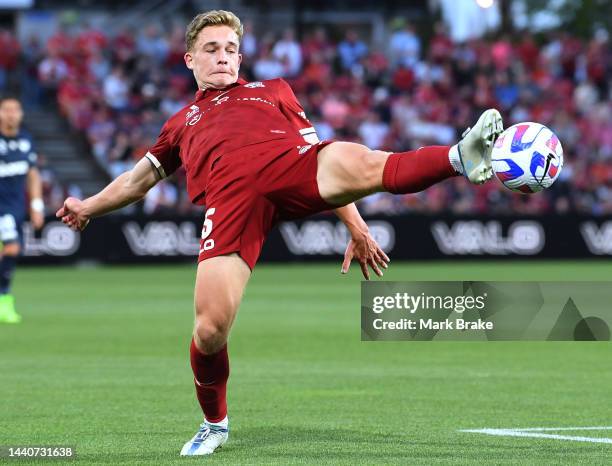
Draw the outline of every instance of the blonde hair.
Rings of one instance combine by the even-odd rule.
[[[199,32],[206,27],[224,25],[230,27],[237,35],[240,43],[243,35],[243,27],[239,18],[233,12],[222,10],[212,10],[204,13],[201,13],[194,17],[190,24],[188,25],[185,36],[186,50],[190,52],[193,48],[197,39]]]

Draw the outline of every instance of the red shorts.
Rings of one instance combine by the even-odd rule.
[[[208,178],[205,201],[206,209],[198,261],[235,252],[239,254],[252,270],[255,266],[268,233],[280,221],[303,217],[334,208],[321,198],[316,180],[318,151],[331,142],[324,142],[308,147],[267,145],[224,155],[215,162]]]

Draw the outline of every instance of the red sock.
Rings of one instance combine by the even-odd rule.
[[[226,417],[227,413],[226,393],[227,381],[229,377],[229,361],[226,344],[219,352],[210,355],[206,355],[200,352],[192,338],[190,349],[190,354],[191,364],[194,375],[195,386],[198,400],[207,421],[212,422],[220,422]]]
[[[457,176],[458,174],[449,161],[449,146],[426,146],[414,151],[391,154],[387,160],[383,173],[383,185],[388,192],[395,194],[415,193],[423,190],[449,177]]]

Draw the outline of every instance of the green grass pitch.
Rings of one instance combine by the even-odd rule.
[[[500,437],[458,432],[459,429],[597,426],[612,426],[612,347],[609,343],[537,342],[360,342],[360,277],[355,263],[349,276],[339,276],[340,263],[324,265],[260,265],[254,273],[230,339],[231,376],[229,386],[231,433],[228,444],[210,459],[179,458],[179,449],[194,433],[201,419],[193,389],[188,350],[192,321],[192,295],[195,266],[163,266],[83,268],[19,268],[13,292],[25,321],[15,326],[0,325],[0,445],[75,445],[79,463],[142,464],[187,464],[196,461],[225,464],[610,464],[612,445],[547,439]],[[612,264],[555,262],[459,263],[392,263],[385,280],[601,280],[612,276]],[[611,437],[609,431],[567,434]]]

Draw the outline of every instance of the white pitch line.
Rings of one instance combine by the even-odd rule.
[[[478,433],[499,436],[521,437],[542,438],[564,440],[578,441],[594,443],[601,443],[612,444],[612,438],[604,438],[560,435],[539,433],[527,431],[524,429],[496,429],[487,428],[483,429],[470,429],[460,430],[461,432]],[[534,428],[540,430],[605,430],[610,429],[608,426],[603,428],[576,428],[578,429],[562,428],[557,429],[551,428]]]
[[[552,427],[547,427],[541,428],[543,427],[533,428],[518,428],[506,429],[508,430],[529,432],[532,431],[569,431],[592,430],[612,430],[612,426],[597,426],[595,427],[560,427],[556,428]]]

